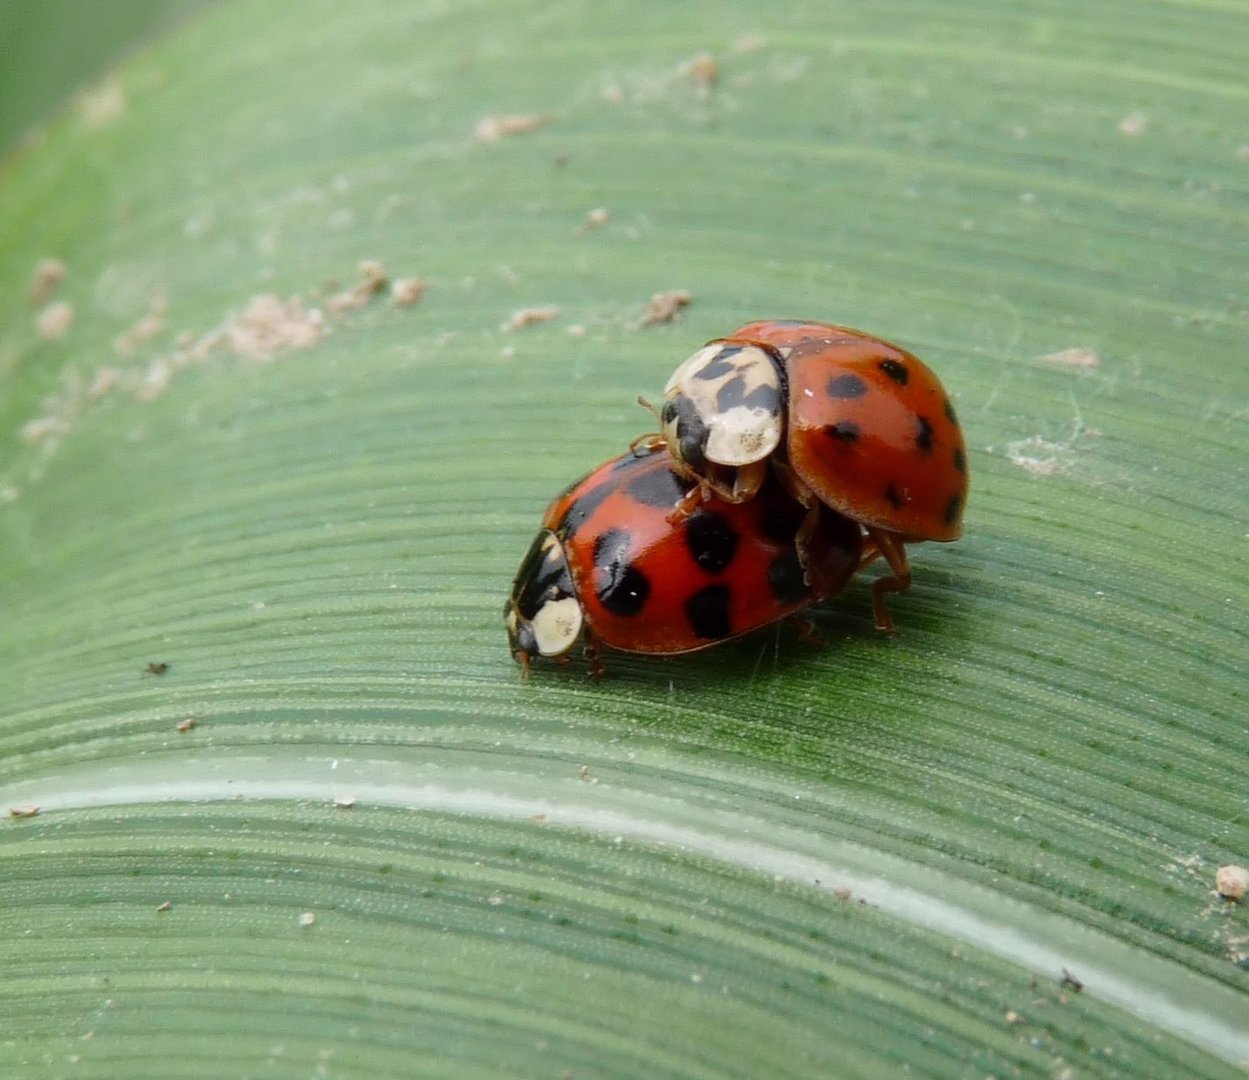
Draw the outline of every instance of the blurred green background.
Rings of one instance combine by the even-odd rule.
[[[33,128],[50,117],[73,92],[86,86],[145,38],[171,27],[203,6],[206,0],[106,0],[98,3],[69,0],[1,0],[0,5],[0,111],[0,152],[7,151]]]

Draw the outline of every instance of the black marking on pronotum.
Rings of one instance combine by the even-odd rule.
[[[642,610],[650,594],[650,581],[627,557],[632,538],[626,529],[611,529],[596,538],[593,551],[596,595],[607,611],[620,616],[634,616]]]
[[[857,374],[845,373],[830,379],[826,387],[826,392],[829,397],[836,398],[857,398],[866,394],[868,387],[864,379]]]
[[[953,525],[959,518],[962,502],[962,497],[959,493],[950,498],[945,510],[943,517],[943,522],[947,525]]]
[[[644,505],[657,508],[672,509],[693,485],[693,481],[680,478],[667,468],[651,467],[627,483],[626,491],[631,497]]]
[[[732,633],[729,611],[730,588],[724,584],[714,584],[700,590],[689,597],[684,606],[687,619],[692,630],[697,637],[713,640],[729,637]]]
[[[734,407],[757,408],[773,413],[779,412],[781,404],[780,393],[778,387],[767,384],[759,385],[747,393],[744,389],[748,382],[743,375],[738,374],[722,386],[717,394],[716,403],[718,411],[726,412]]]
[[[859,424],[853,421],[843,420],[825,426],[824,431],[829,437],[845,443],[853,443],[859,438],[861,431]]]
[[[933,428],[931,423],[925,416],[917,415],[918,430],[915,439],[917,449],[924,453],[931,453],[933,446]]]
[[[898,509],[902,507],[904,503],[904,499],[899,493],[894,485],[891,482],[886,488],[884,494],[885,498],[894,509]]]
[[[944,408],[945,414],[950,423],[957,426],[958,422],[957,415],[953,406],[949,399],[947,398],[944,404]]]
[[[878,367],[891,379],[900,385],[908,384],[909,373],[905,365],[894,359],[885,359],[878,362]]]
[[[769,586],[775,598],[782,604],[794,603],[804,598],[809,592],[803,568],[796,549],[791,547],[773,559],[769,566],[767,574]]]
[[[693,377],[700,380],[709,381],[718,379],[736,370],[736,366],[731,362],[742,350],[742,346],[730,346],[726,345],[703,367],[696,372]]]
[[[702,471],[706,466],[705,448],[708,437],[708,431],[695,405],[686,395],[679,393],[666,402],[662,411],[661,419],[665,427],[675,423],[676,439],[680,460],[695,470]]]
[[[716,512],[701,508],[688,518],[685,528],[685,539],[687,548],[698,566],[709,573],[719,573],[729,566],[735,556],[739,542],[738,534],[726,517]]]
[[[957,447],[953,452],[953,463],[956,470],[961,473],[966,473],[966,463],[964,451],[961,447]]]
[[[574,595],[574,587],[570,569],[559,544],[551,542],[549,533],[543,529],[535,538],[521,563],[513,589],[513,596],[518,613],[526,620],[532,620],[546,602]]]

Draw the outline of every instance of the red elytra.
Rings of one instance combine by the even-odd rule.
[[[788,464],[821,502],[869,528],[889,531],[905,542],[956,540],[960,535],[968,485],[966,454],[962,432],[950,400],[936,375],[913,354],[889,342],[846,327],[801,321],[759,321],[744,325],[724,339],[768,345],[781,355],[788,384]]]
[[[541,530],[521,565],[504,613],[511,650],[526,673],[531,658],[541,655],[564,661],[577,640],[584,639],[593,674],[599,673],[598,645],[631,653],[678,654],[702,649],[781,620],[836,594],[865,560],[861,528],[840,515],[825,512],[804,546],[809,575],[799,558],[797,536],[809,514],[772,478],[751,501],[732,505],[712,498],[685,516],[672,514],[696,482],[676,473],[667,452],[647,446],[604,463],[560,494],[548,507]]]
[[[750,500],[761,483],[768,460],[793,495],[816,513],[821,505],[862,524],[894,573],[874,584],[877,627],[893,630],[882,594],[909,588],[911,573],[904,544],[926,540],[951,541],[960,535],[968,483],[965,444],[955,412],[937,376],[914,355],[890,342],[841,325],[798,320],[763,320],[749,323],[705,347],[680,366],[669,382],[660,421],[677,469],[699,481],[679,512],[687,512],[711,494],[730,501]]]

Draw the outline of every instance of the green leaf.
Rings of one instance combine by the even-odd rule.
[[[107,108],[73,108],[0,174],[0,807],[39,809],[0,828],[0,1063],[6,1076],[184,1076],[1234,1076],[1247,1063],[1247,910],[1212,893],[1216,866],[1249,860],[1245,714],[1247,473],[1245,56],[1249,15],[1237,4],[1147,1],[1131,6],[874,3],[838,5],[365,3],[217,4],[124,64]],[[650,427],[637,406],[695,346],[751,318],[793,316],[847,322],[898,340],[938,370],[964,418],[973,480],[964,540],[914,548],[915,587],[894,599],[895,638],[873,631],[866,578],[817,615],[821,648],[774,630],[686,659],[609,656],[608,679],[544,667],[523,683],[507,653],[498,611],[550,495]],[[428,285],[409,306],[356,284],[362,259]],[[641,326],[649,297],[687,289],[693,302],[676,322]],[[26,292],[39,260],[57,258],[66,275],[32,306]],[[550,306],[558,316],[506,331],[514,312]],[[534,129],[481,138],[505,116]]]

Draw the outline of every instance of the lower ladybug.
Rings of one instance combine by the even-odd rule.
[[[697,483],[677,472],[663,445],[645,445],[601,465],[566,490],[549,505],[541,529],[522,562],[503,613],[511,651],[526,676],[532,657],[545,656],[563,663],[578,640],[583,640],[592,675],[602,674],[599,645],[629,653],[678,654],[702,649],[778,621],[837,593],[865,560],[861,527],[836,513],[821,514],[815,531],[805,540],[807,566],[799,559],[797,537],[809,514],[771,477],[749,502],[734,504],[711,499],[679,518],[672,513]]]
[[[682,363],[669,379],[660,416],[662,434],[679,471],[698,480],[681,512],[712,495],[734,503],[752,500],[769,471],[778,472],[791,494],[814,512],[822,505],[861,524],[894,573],[874,585],[876,623],[882,629],[894,629],[882,595],[910,587],[911,572],[904,544],[927,540],[950,541],[959,537],[969,481],[964,441],[955,411],[937,376],[918,358],[896,345],[848,327],[803,321],[770,320],[748,323],[722,339],[713,340]]]

